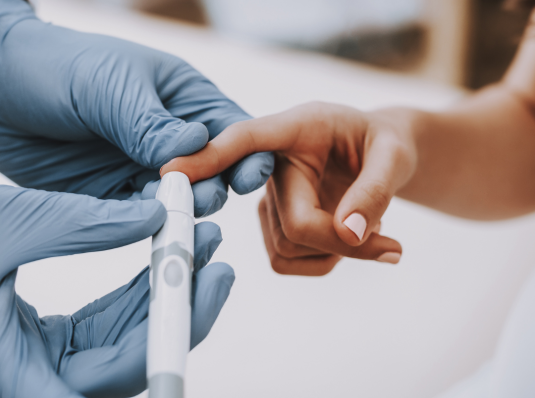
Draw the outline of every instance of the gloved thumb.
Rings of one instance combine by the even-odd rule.
[[[191,154],[203,148],[209,140],[208,130],[203,124],[195,122],[189,123],[172,115],[164,106],[154,86],[154,78],[151,73],[141,74],[135,82],[130,81],[122,75],[123,68],[116,66],[121,60],[113,61],[116,54],[110,55],[111,61],[105,63],[96,86],[106,86],[110,81],[121,82],[119,87],[108,96],[98,96],[98,106],[94,105],[96,96],[100,91],[87,88],[87,81],[77,79],[73,84],[81,120],[93,131],[119,148],[135,162],[151,170],[157,170],[173,158]],[[117,53],[147,51],[135,44],[122,41],[108,40],[107,44],[110,52],[117,48]],[[149,50],[147,57],[155,55]],[[143,70],[153,70],[147,65]]]
[[[340,238],[346,243],[353,246],[359,246],[368,239],[372,232],[376,232],[381,219],[397,190],[404,181],[405,169],[402,156],[398,156],[398,151],[395,143],[391,141],[389,137],[384,138],[380,136],[373,141],[364,155],[362,170],[357,178],[343,196],[335,212],[333,223],[336,231]],[[398,242],[398,247],[390,248],[390,252],[386,253],[377,260],[397,263],[401,255],[401,247]]]
[[[49,192],[5,186],[0,186],[0,219],[2,219],[2,229],[0,233],[0,248],[4,259],[0,275],[5,275],[18,266],[29,262],[51,257],[106,250],[126,245],[146,238],[154,234],[164,223],[167,215],[163,205],[157,200],[135,201],[101,200],[85,195]]]
[[[163,110],[160,114],[153,114],[149,113],[140,115],[140,125],[124,140],[128,142],[120,148],[135,162],[152,170],[158,170],[165,164],[174,158],[191,154],[197,152],[205,146],[209,139],[208,130],[203,124],[194,122],[187,123],[180,119],[172,117],[167,111]],[[168,114],[162,114],[164,112]]]

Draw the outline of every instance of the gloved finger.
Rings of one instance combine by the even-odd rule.
[[[196,273],[206,266],[219,246],[223,239],[221,233],[220,227],[216,224],[212,222],[202,222],[195,225],[194,248],[194,272]]]
[[[42,356],[42,360],[31,362],[35,357],[34,353],[22,350],[20,355],[26,354],[22,364],[16,367],[12,365],[2,368],[2,372],[6,371],[6,379],[0,388],[0,396],[5,397],[28,398],[55,398],[59,397],[64,398],[85,398],[65,383],[54,371],[46,360],[46,355]]]
[[[14,326],[8,326],[7,320],[15,315],[12,314],[14,307],[16,296],[14,288],[18,269],[15,269],[0,279],[0,323],[2,326],[0,329],[0,338],[8,331],[8,328],[14,328]],[[0,344],[0,353],[8,347]],[[6,339],[0,339],[0,342],[4,342]],[[0,356],[1,359],[4,356]]]
[[[198,218],[210,215],[216,212],[222,208],[227,199],[227,186],[223,180],[221,175],[218,175],[209,179],[193,184],[192,189],[194,197],[194,216]],[[142,200],[155,198],[161,180],[158,180],[147,183],[140,197]]]
[[[65,357],[60,368],[60,375],[67,384],[87,397],[126,397],[138,394],[146,388],[147,320],[143,320],[114,345],[85,350]],[[198,272],[194,283],[192,316],[191,349],[204,339],[209,332],[227,298],[234,280],[234,273],[231,267],[224,263],[214,263]]]
[[[72,348],[77,351],[82,351],[93,348],[112,345],[118,342],[147,317],[150,293],[149,276],[149,267],[146,267],[133,279],[127,284],[86,306],[71,316],[71,320],[73,327],[73,333],[71,341]]]
[[[60,375],[67,384],[87,397],[123,397],[136,395],[146,388],[147,321],[144,320],[115,345],[102,347],[79,352],[73,355],[66,357],[60,370]],[[235,278],[232,268],[224,263],[214,263],[196,273],[193,289],[192,312],[191,349],[206,337],[216,320],[229,294]]]
[[[200,181],[192,185],[192,189],[194,197],[194,213],[195,217],[204,217],[212,214],[218,211],[223,207],[228,197],[227,190],[228,188],[226,183],[224,182],[221,174],[220,174],[203,181]]]
[[[2,7],[0,11],[0,41],[2,41],[4,36],[8,33],[11,28],[19,22],[28,19],[38,19],[29,3],[17,1],[18,0],[4,0],[2,3]]]
[[[275,160],[273,153],[269,152],[263,152],[251,155],[242,160],[228,170],[228,179],[231,186],[235,192],[241,195],[252,192],[265,184],[274,170]]]
[[[58,378],[51,365],[47,350],[42,341],[38,329],[34,327],[35,318],[31,317],[19,316],[19,310],[25,311],[27,306],[36,314],[34,309],[26,304],[16,295],[14,286],[16,281],[17,270],[15,269],[0,279],[0,397],[32,398],[36,397],[51,398],[59,396],[69,398],[81,398],[81,396],[73,391]]]
[[[149,170],[139,165],[137,166],[144,170],[132,176],[130,185],[131,185],[133,191],[141,194],[145,189],[148,185],[153,183],[161,179],[160,178],[158,171],[154,170]],[[148,199],[153,199],[156,197],[143,197],[143,200]],[[139,200],[140,196],[139,197],[135,200]],[[134,164],[134,162],[130,162]]]
[[[100,200],[89,196],[63,193],[55,193],[5,186],[0,186],[0,213],[2,217],[2,230],[5,234],[0,247],[5,255],[0,275],[4,275],[19,265],[45,258],[88,252],[106,250],[126,245],[146,238],[154,234],[163,224],[167,216],[166,212],[162,204],[157,200],[137,201]]]
[[[62,361],[59,373],[64,382],[73,389],[80,392],[84,397],[115,398],[135,396],[146,389],[146,362],[147,340],[147,318],[126,334],[124,338],[115,344],[90,349],[67,356]]]
[[[78,351],[86,350],[90,348],[112,345],[118,342],[147,317],[148,312],[150,292],[149,279],[149,268],[147,267],[127,284],[86,306],[71,316],[71,320],[74,327],[72,339],[72,348]],[[210,222],[203,222],[195,226],[194,270],[195,274],[206,265],[222,240],[220,228],[217,224]]]
[[[96,59],[103,59],[93,79],[87,79],[85,74],[73,77],[72,90],[80,118],[92,131],[115,145],[137,163],[152,170],[157,170],[172,158],[191,154],[203,148],[210,138],[207,128],[201,123],[193,121],[189,123],[171,114],[162,103],[158,90],[162,90],[156,74],[161,74],[160,70],[168,67],[169,58],[167,54],[125,41],[106,37],[102,47],[98,47],[98,38],[94,38],[94,45],[87,50],[90,56],[94,50]],[[131,72],[132,67],[131,63],[132,59],[136,60],[135,72]],[[173,61],[173,66],[178,67],[177,63]],[[105,96],[100,92],[105,90]]]
[[[126,286],[107,296],[99,303],[91,308],[91,311],[100,310],[110,301],[114,302],[104,310],[76,324],[73,340],[73,349],[79,352],[65,358],[62,362],[60,373],[67,384],[88,397],[122,397],[136,395],[146,388],[146,317],[148,312],[149,296],[148,269],[146,269]],[[227,297],[234,278],[232,269],[227,264],[215,264],[198,272],[194,275],[192,325],[192,341],[196,344],[202,340],[209,331]],[[196,225],[195,234],[195,266],[196,270],[204,266],[216,249],[221,239],[219,227],[210,221]],[[87,316],[90,309],[86,308],[72,317]]]
[[[85,194],[103,199],[124,199],[132,195],[134,191],[141,190],[138,186],[146,180],[145,173],[147,169],[135,163],[118,148],[103,140],[65,142],[26,134],[6,126],[0,126],[0,168],[4,174],[21,186],[51,191]],[[158,172],[153,171],[150,180],[159,178]]]
[[[191,349],[198,345],[209,333],[227,299],[235,279],[235,275],[233,270],[227,263],[213,263],[197,272],[195,276],[192,307]]]
[[[140,107],[135,110],[141,114],[128,115],[134,120],[139,120],[135,126],[124,126],[116,131],[112,131],[104,136],[116,145],[133,160],[137,163],[151,170],[158,170],[170,160],[176,157],[192,154],[203,148],[208,141],[208,133],[205,126],[199,123],[186,123],[180,119],[174,118],[159,103],[152,106]]]
[[[151,199],[155,199],[161,180],[159,179],[157,180],[151,181],[146,184],[141,194],[141,199],[144,200]]]

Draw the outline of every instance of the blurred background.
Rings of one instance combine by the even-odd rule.
[[[386,68],[420,75],[471,88],[478,88],[499,79],[512,59],[529,15],[530,9],[505,10],[503,0],[259,0],[102,0],[160,15],[210,27],[223,34],[253,41],[260,41],[288,47],[322,52]]]
[[[208,338],[189,355],[186,386],[188,397],[271,398],[349,398],[432,398],[469,376],[491,358],[510,307],[535,262],[535,215],[502,222],[485,223],[460,220],[395,198],[383,219],[383,233],[400,241],[405,251],[399,266],[345,259],[328,276],[317,278],[282,276],[272,271],[263,243],[256,209],[263,189],[243,197],[230,192],[224,209],[209,219],[221,225],[224,240],[213,261],[226,261],[235,268],[237,279],[228,301]],[[499,79],[514,54],[528,16],[528,11],[504,11],[501,0],[39,0],[35,8],[43,20],[73,29],[115,36],[165,51],[189,61],[253,116],[270,114],[310,100],[333,101],[366,110],[397,104],[435,110],[449,106],[473,89]],[[149,263],[150,239],[112,251],[44,260],[21,267],[16,290],[43,315],[73,313],[82,306],[129,281]]]

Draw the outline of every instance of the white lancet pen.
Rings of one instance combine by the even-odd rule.
[[[153,236],[150,275],[150,283],[151,287],[149,313],[147,367],[147,375],[149,391],[149,398],[184,398],[184,380],[187,355],[190,349],[192,280],[194,244],[194,234],[193,195],[189,179],[185,174],[178,172],[164,174],[155,198],[163,203],[167,211],[167,220],[161,229]]]

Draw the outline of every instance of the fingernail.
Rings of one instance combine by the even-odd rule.
[[[391,252],[387,252],[378,257],[376,261],[386,263],[396,264],[400,261],[401,255],[400,253]]]
[[[342,224],[346,225],[361,241],[366,229],[367,223],[363,216],[357,213],[354,213],[349,216],[346,219]]]

